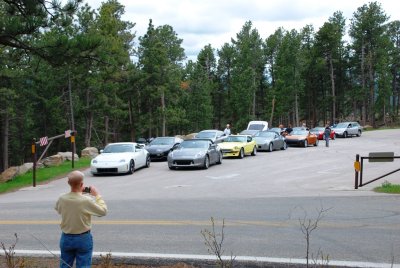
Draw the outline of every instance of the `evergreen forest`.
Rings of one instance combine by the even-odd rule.
[[[313,25],[303,25],[301,30],[278,28],[264,40],[260,35],[261,29],[256,29],[250,21],[245,22],[229,42],[220,47],[204,46],[198,54],[196,60],[188,60],[179,35],[170,25],[159,25],[149,17],[147,32],[142,36],[136,36],[135,22],[122,20],[126,8],[116,0],[106,0],[96,10],[82,0],[57,1],[17,0],[0,0],[0,171],[31,160],[31,143],[33,138],[63,134],[66,129],[76,130],[77,149],[91,146],[102,148],[109,142],[135,141],[139,138],[189,134],[205,129],[221,129],[230,122],[234,133],[244,130],[250,120],[267,120],[270,126],[287,125],[297,126],[305,123],[310,127],[350,120],[373,127],[399,125],[400,87],[400,21],[392,21],[378,2],[370,2],[357,8],[351,18],[345,18],[341,11],[335,11],[319,29],[314,29]],[[62,139],[57,139],[51,146],[48,153],[69,150],[70,144]]]

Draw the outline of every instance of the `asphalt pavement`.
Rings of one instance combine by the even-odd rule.
[[[378,263],[390,263],[393,258],[395,263],[400,263],[400,196],[374,193],[371,189],[386,180],[400,185],[400,173],[396,173],[380,181],[375,182],[358,190],[354,190],[354,162],[356,153],[366,157],[371,152],[391,151],[400,156],[399,138],[400,130],[366,131],[362,136],[331,141],[328,149],[321,140],[319,146],[304,148],[291,147],[286,151],[263,152],[240,159],[224,159],[222,165],[211,166],[208,170],[169,170],[166,162],[154,162],[149,169],[141,169],[130,175],[92,177],[87,170],[86,182],[99,188],[109,207],[109,213],[106,217],[94,219],[93,230],[96,251],[120,253],[131,253],[207,255],[208,251],[201,233],[203,229],[211,230],[211,217],[215,217],[217,233],[222,231],[222,219],[225,223],[224,232],[225,236],[224,247],[226,255],[268,257],[291,259],[305,258],[306,240],[301,230],[302,222],[313,223],[319,214],[323,215],[310,237],[311,253],[315,256],[319,251],[333,260]],[[59,228],[59,218],[53,207],[59,195],[69,190],[64,178],[34,187],[28,187],[11,193],[0,195],[0,241],[8,244],[12,242],[14,232],[19,235],[17,250],[58,250]],[[398,168],[399,161],[390,163],[366,163],[364,179],[371,179]]]

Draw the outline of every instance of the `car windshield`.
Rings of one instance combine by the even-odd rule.
[[[279,133],[283,130],[279,128],[272,128],[268,130],[270,131],[274,131]]]
[[[151,145],[173,145],[174,143],[174,138],[157,138],[153,140],[150,144]]]
[[[305,130],[293,130],[291,133],[291,135],[307,135],[307,131]]]
[[[188,141],[183,141],[180,145],[181,148],[208,148],[209,146],[209,141],[203,140],[186,140]]]
[[[311,128],[310,132],[317,132],[324,131],[324,128],[320,127],[317,127],[312,129]]]
[[[263,124],[251,124],[248,128],[248,130],[263,130],[265,125]]]
[[[348,123],[339,123],[338,126],[337,124],[335,128],[347,128],[348,127]]]
[[[199,132],[196,136],[196,138],[199,138],[210,139],[215,137],[215,132]]]
[[[256,134],[256,137],[266,137],[273,138],[275,137],[275,133],[271,132],[260,132]]]
[[[134,152],[134,148],[133,145],[127,144],[113,144],[115,145],[110,145],[106,146],[103,152],[104,153],[117,153],[130,152]]]
[[[245,136],[231,136],[227,137],[224,141],[225,142],[245,142],[247,141],[247,137]]]

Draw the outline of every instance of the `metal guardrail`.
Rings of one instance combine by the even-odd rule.
[[[400,168],[370,180],[366,182],[363,182],[364,160],[368,160],[370,162],[393,162],[395,158],[396,159],[400,159],[400,156],[394,156],[394,152],[374,152],[369,154],[369,156],[360,157],[359,153],[356,156],[356,161],[354,162],[355,174],[355,189],[357,189],[378,180],[388,176],[399,171],[400,171]]]

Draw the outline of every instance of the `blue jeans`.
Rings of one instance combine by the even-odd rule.
[[[329,147],[329,141],[330,137],[329,136],[325,136],[326,147]]]
[[[68,268],[73,267],[74,260],[76,259],[76,268],[89,268],[91,267],[93,247],[93,240],[92,236],[90,232],[83,234],[66,234],[62,233],[60,241],[61,258],[60,263],[60,268]]]

